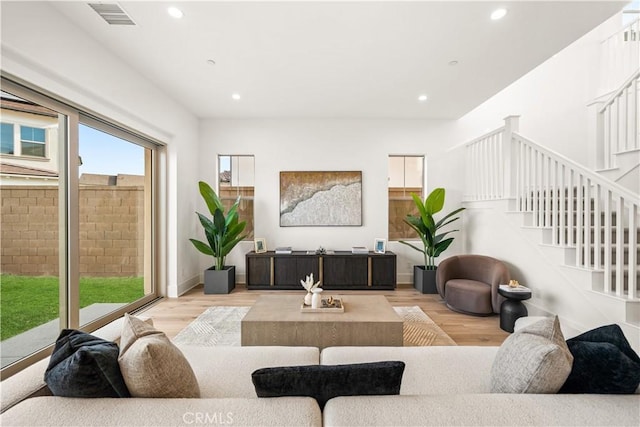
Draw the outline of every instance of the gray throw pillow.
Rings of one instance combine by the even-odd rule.
[[[548,318],[527,326],[514,333],[505,340],[498,351],[491,370],[491,393],[535,393],[542,394],[557,393],[565,382],[571,371],[573,359],[560,329],[558,317]]]
[[[133,316],[126,314],[121,337],[121,347],[118,361],[125,382],[130,392],[132,397],[165,398],[195,398],[200,397],[199,385],[190,364],[179,349],[168,339],[164,333],[155,329],[147,323]]]

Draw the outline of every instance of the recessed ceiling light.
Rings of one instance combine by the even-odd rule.
[[[208,65],[209,65],[213,66],[217,64],[216,63],[213,59],[210,59],[206,61]]]
[[[235,94],[231,94],[233,95],[231,96],[233,100],[240,100],[241,98],[240,94],[236,93],[233,93]]]
[[[507,14],[507,10],[503,8],[498,8],[500,9],[497,9],[491,13],[491,19],[493,20],[497,20],[501,19]]]
[[[448,65],[453,66],[454,66],[458,65],[459,62],[457,60],[453,60],[449,62]]]
[[[418,101],[423,102],[424,102],[428,99],[427,95],[423,94],[418,97]]]
[[[176,7],[169,7],[167,10],[168,14],[172,17],[178,19],[182,18],[184,15],[182,11]]]

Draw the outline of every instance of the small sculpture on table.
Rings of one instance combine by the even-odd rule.
[[[305,295],[304,302],[305,305],[310,306],[312,305],[312,293],[314,289],[318,288],[320,281],[314,283],[313,273],[311,273],[310,276],[306,276],[306,280],[304,281],[302,280],[300,281],[303,287],[307,290],[307,294]]]

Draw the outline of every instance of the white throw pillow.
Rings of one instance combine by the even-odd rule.
[[[168,338],[163,332],[159,331],[136,317],[125,314],[120,344],[120,353],[118,361],[123,377],[132,397],[171,398],[195,398],[200,397],[200,392],[196,377],[190,365],[182,353]]]
[[[518,330],[505,340],[498,351],[491,370],[491,392],[498,393],[535,393],[542,394],[557,393],[563,385],[571,371],[573,358],[564,339],[557,316],[541,320]]]

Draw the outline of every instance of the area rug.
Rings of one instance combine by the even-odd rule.
[[[215,306],[207,309],[185,328],[177,334],[173,341],[179,344],[201,346],[240,346],[240,322],[251,307],[221,306]],[[453,346],[457,345],[442,329],[417,306],[408,307],[394,307],[395,311],[403,318],[403,330],[404,346]]]

